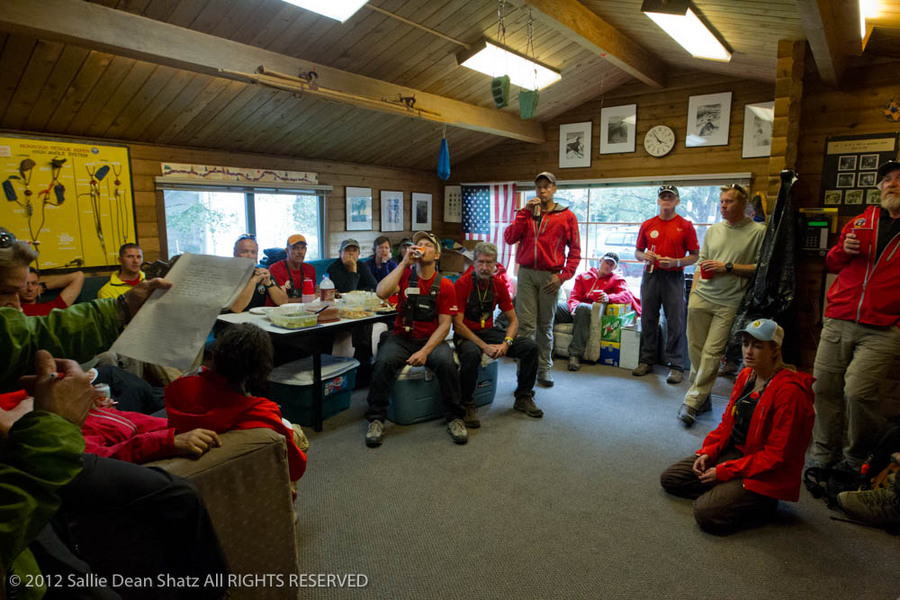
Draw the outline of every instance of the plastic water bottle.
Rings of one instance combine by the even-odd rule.
[[[333,304],[335,299],[335,287],[328,274],[326,272],[320,284],[320,301],[323,303]]]

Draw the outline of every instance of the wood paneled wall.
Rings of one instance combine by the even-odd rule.
[[[407,169],[395,169],[355,164],[225,152],[146,145],[130,144],[131,153],[138,236],[147,260],[156,260],[165,250],[165,219],[162,192],[156,190],[154,179],[161,174],[160,162],[171,162],[254,168],[264,168],[317,172],[321,185],[333,185],[333,191],[328,193],[326,204],[326,256],[336,256],[341,239],[352,237],[360,241],[362,256],[370,254],[371,244],[380,233],[380,190],[402,191],[404,195],[405,232],[392,232],[386,235],[394,242],[411,235],[409,229],[411,222],[410,208],[412,192],[431,193],[433,198],[433,228],[440,237],[458,236],[458,226],[445,227],[439,217],[443,215],[443,186],[434,173]],[[374,216],[373,231],[346,232],[345,186],[372,187]]]
[[[539,145],[514,142],[501,144],[455,167],[451,175],[451,181],[468,182],[511,180],[530,180],[538,173],[545,170],[555,173],[560,181],[597,178],[636,177],[724,172],[750,172],[754,174],[754,189],[766,190],[768,158],[741,159],[744,104],[773,100],[774,86],[753,81],[745,81],[707,73],[676,73],[669,76],[670,87],[662,90],[653,89],[641,83],[634,83],[618,88],[603,97],[594,99],[544,125],[548,142]],[[689,96],[733,91],[728,145],[704,148],[685,148],[685,138]],[[599,155],[600,108],[637,103],[636,151],[632,153]],[[585,121],[593,122],[591,146],[591,166],[587,168],[558,169],[559,124]],[[655,158],[647,154],[642,145],[643,137],[650,128],[660,124],[670,126],[676,133],[676,145],[672,152],[662,158]],[[655,198],[649,198],[648,202],[655,204]]]

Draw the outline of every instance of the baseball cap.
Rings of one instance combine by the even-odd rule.
[[[535,178],[535,184],[541,178],[545,178],[549,180],[552,184],[556,184],[557,180],[555,175],[549,172],[545,171],[538,174]]]
[[[402,247],[407,246],[412,246],[413,242],[408,238],[403,238],[398,246]]]
[[[888,160],[880,166],[877,171],[877,187],[881,190],[881,182],[887,174],[895,170],[900,169],[900,162],[893,160]]]
[[[783,328],[774,321],[769,319],[758,319],[749,323],[737,333],[746,333],[761,341],[770,341],[775,342],[779,347],[783,344],[784,332]]]
[[[617,253],[613,252],[608,252],[602,256],[601,260],[610,260],[614,262],[616,267],[618,266],[619,262],[619,257]]]
[[[661,185],[658,190],[658,197],[665,193],[670,193],[679,198],[679,193],[677,187],[672,185]]]
[[[413,243],[416,243],[424,239],[430,241],[433,245],[436,251],[440,252],[441,248],[441,244],[436,236],[429,232],[419,231],[414,234],[413,239]]]
[[[348,247],[356,247],[358,250],[360,246],[356,239],[349,238],[341,241],[339,252],[343,252],[344,249]]]
[[[289,237],[287,241],[287,246],[289,247],[299,243],[307,244],[306,240],[304,236],[300,234],[294,234]]]

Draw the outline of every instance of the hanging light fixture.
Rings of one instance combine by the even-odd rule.
[[[495,42],[483,40],[480,44],[457,56],[458,64],[490,76],[497,72],[498,65],[506,65],[505,72],[509,75],[511,83],[526,88],[531,88],[536,85],[537,89],[546,87],[561,79],[561,74],[557,71],[552,69]]]
[[[356,13],[362,6],[366,4],[367,0],[282,0],[288,3],[343,23]]]
[[[732,57],[732,51],[718,33],[689,0],[643,0],[641,11],[693,56],[699,58],[724,62],[729,62]]]

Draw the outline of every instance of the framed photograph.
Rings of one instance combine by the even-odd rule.
[[[875,205],[880,204],[881,200],[880,194],[881,194],[880,190],[872,188],[872,189],[866,190],[866,205]]]
[[[742,158],[766,157],[770,155],[774,116],[774,101],[745,105],[742,153]]]
[[[851,188],[855,187],[855,173],[839,173],[837,176],[837,188]]]
[[[461,186],[445,186],[444,191],[444,222],[462,223],[462,195]]]
[[[844,200],[844,204],[849,205],[860,205],[863,203],[863,199],[864,191],[859,189],[855,189],[853,190],[847,190],[845,196]]]
[[[877,171],[873,171],[869,172],[860,172],[858,178],[858,187],[865,188],[871,187],[875,187],[876,183],[877,175]]]
[[[592,122],[585,122],[560,125],[559,156],[559,168],[566,168],[589,167],[591,160],[591,140]]]
[[[349,231],[369,231],[373,229],[373,211],[372,188],[348,187],[345,188],[346,194],[346,229]]]
[[[864,154],[859,157],[859,170],[877,170],[880,158],[879,154]]]
[[[632,104],[601,109],[600,124],[600,135],[599,154],[608,154],[634,152],[636,141],[636,118],[637,104]]]
[[[844,155],[839,157],[838,170],[841,171],[855,171],[857,163],[857,155]]]
[[[842,202],[843,194],[843,190],[827,190],[824,195],[824,205],[840,205]]]
[[[380,191],[381,205],[381,232],[403,231],[403,222],[404,218],[403,203],[403,192],[399,191]]]
[[[698,147],[727,145],[730,121],[730,108],[732,96],[732,92],[722,92],[724,93],[690,96],[689,101],[687,124],[686,147]]]
[[[411,229],[414,231],[430,231],[432,227],[432,195],[430,194],[413,192],[412,195],[412,222]]]

